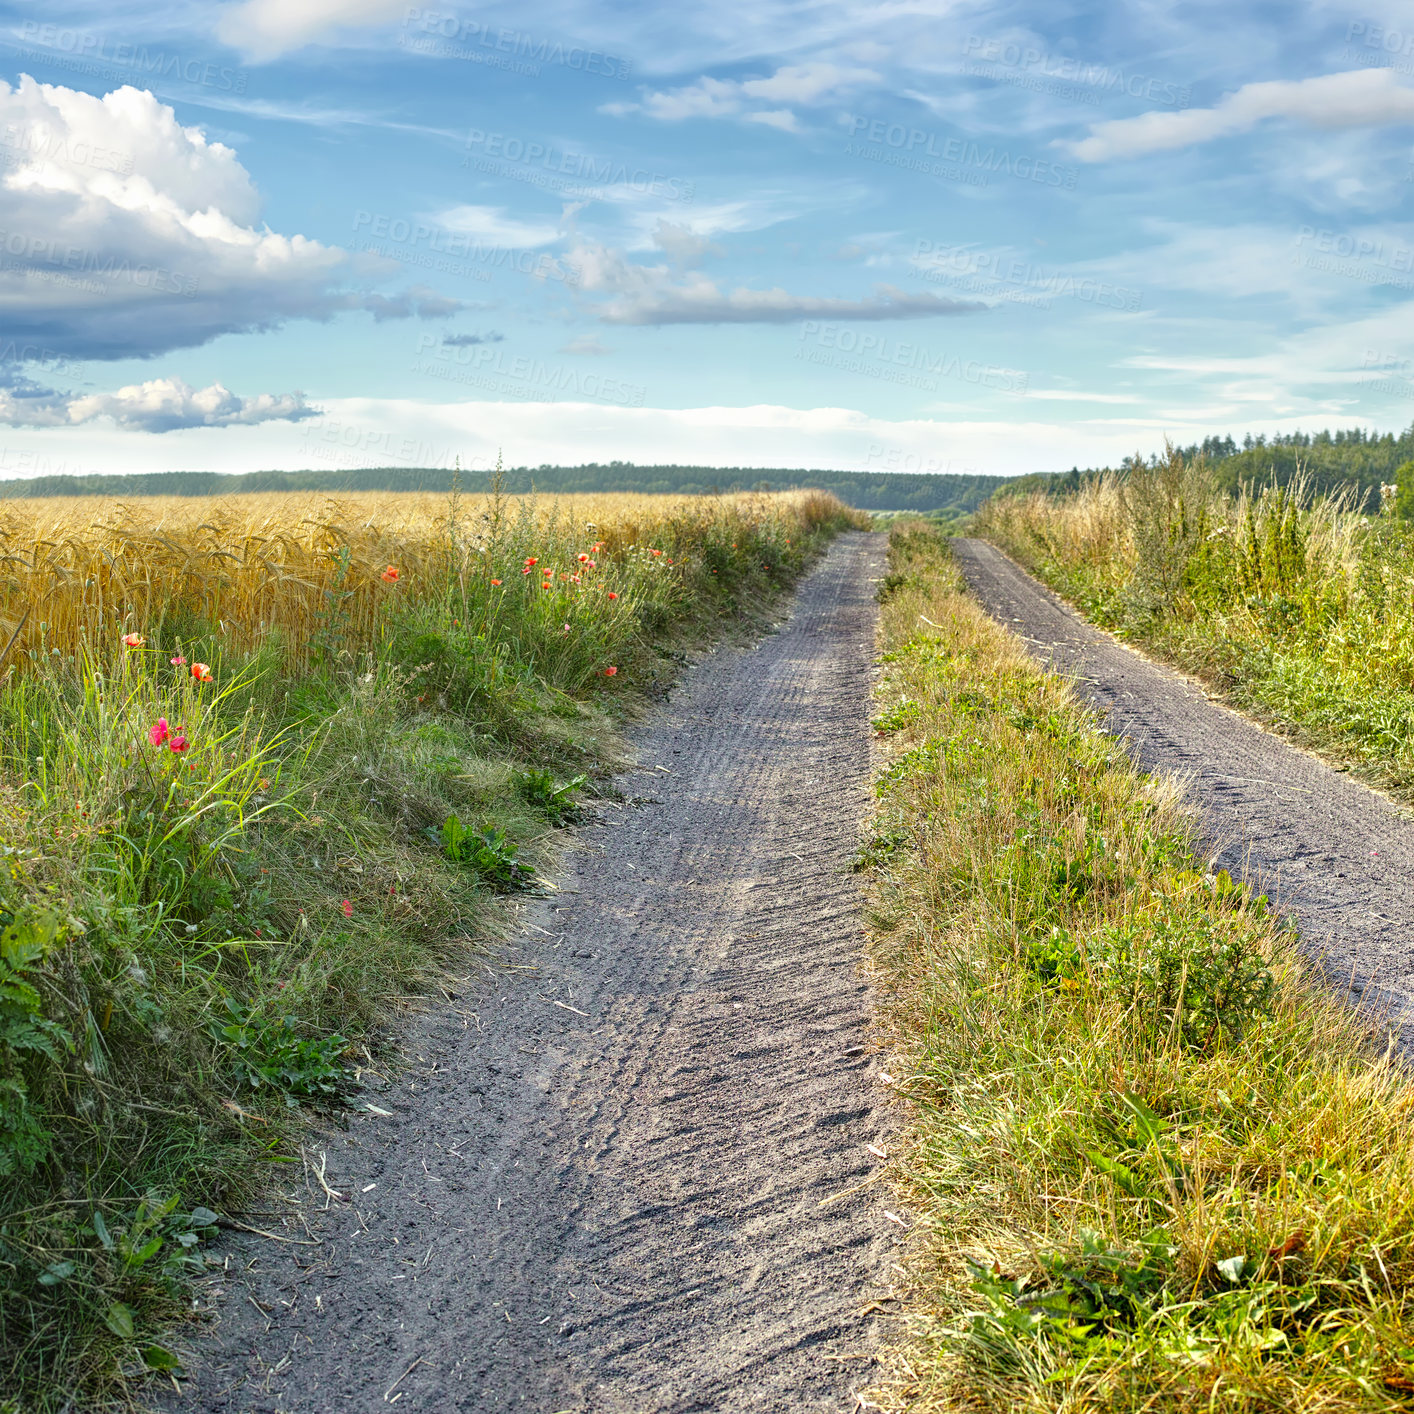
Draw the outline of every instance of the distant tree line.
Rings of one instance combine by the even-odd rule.
[[[921,473],[886,473],[821,470],[704,467],[687,465],[647,466],[615,461],[570,467],[548,465],[507,469],[503,474],[505,489],[515,495],[533,491],[547,495],[592,492],[622,492],[700,494],[813,487],[833,492],[850,505],[867,510],[915,511],[926,514],[963,515],[973,511],[1007,480],[1000,476]],[[213,496],[276,491],[350,492],[355,491],[399,491],[450,492],[456,474],[462,489],[474,495],[489,488],[493,473],[435,468],[386,467],[335,471],[262,471],[240,474],[201,472],[161,472],[125,475],[59,475],[0,482],[0,498],[90,495],[116,497],[152,495]]]
[[[1272,437],[1247,435],[1240,445],[1230,436],[1213,436],[1179,449],[1187,458],[1206,457],[1219,488],[1234,493],[1241,485],[1288,484],[1301,474],[1313,494],[1349,489],[1357,507],[1370,512],[1378,509],[1381,484],[1395,484],[1400,467],[1414,459],[1414,426],[1399,434],[1379,433],[1360,428],[1312,433],[1279,434]],[[1153,467],[1161,458],[1131,459],[1118,468],[1073,469],[1067,472],[1031,474],[1007,483],[1008,493],[1043,489],[1053,494],[1072,492],[1090,479],[1111,471],[1124,472],[1135,460]]]

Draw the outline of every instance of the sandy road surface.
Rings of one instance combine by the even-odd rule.
[[[1075,678],[1084,696],[1106,715],[1109,728],[1126,736],[1143,767],[1177,774],[1188,781],[1187,798],[1200,812],[1218,860],[1235,875],[1244,871],[1298,917],[1306,946],[1323,958],[1330,981],[1397,1018],[1405,1048],[1414,1051],[1414,828],[1409,811],[1206,697],[1200,685],[1143,658],[1082,619],[995,547],[978,539],[954,540],[956,558],[973,592],[990,614],[1014,632],[1052,669]]]
[[[691,669],[671,705],[635,738],[637,769],[618,780],[627,803],[582,832],[558,897],[532,905],[501,970],[413,1029],[411,1074],[373,1100],[392,1115],[361,1115],[325,1141],[327,1183],[353,1201],[305,1204],[314,1247],[244,1239],[208,1294],[220,1321],[194,1352],[192,1382],[167,1408],[243,1411],[501,1410],[566,1411],[847,1411],[868,1375],[869,1319],[860,1314],[885,1279],[898,1228],[885,1218],[868,1143],[879,1137],[865,989],[855,967],[861,941],[856,885],[847,868],[867,806],[869,686],[883,535],[845,535],[801,587],[788,621],[752,649],[718,651]],[[249,1221],[301,1239],[304,1230],[273,1215]]]

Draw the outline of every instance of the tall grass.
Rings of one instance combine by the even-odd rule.
[[[1313,496],[1299,479],[1287,487],[1249,488],[1234,496],[1214,490],[1208,469],[1171,452],[1164,466],[1096,480],[1069,497],[998,496],[977,514],[973,530],[995,542],[1099,623],[1202,677],[1243,708],[1397,792],[1414,789],[1414,526],[1395,517],[1391,497],[1376,517],[1353,512],[1345,496]]]
[[[377,495],[326,503],[289,495],[223,502],[8,505],[0,598],[13,640],[0,686],[0,1391],[26,1409],[120,1406],[145,1377],[175,1361],[163,1331],[218,1225],[276,1165],[299,1160],[299,1110],[342,1102],[358,1066],[372,1064],[401,999],[495,938],[505,914],[497,895],[527,885],[554,855],[553,832],[614,758],[615,722],[672,672],[674,647],[764,605],[852,515],[828,496],[800,494],[721,498],[442,499]]]
[[[895,1174],[915,1219],[906,1320],[873,1403],[889,1409],[1068,1411],[1348,1411],[1405,1408],[1414,1384],[1414,1089],[1379,1041],[1304,976],[1294,943],[1261,900],[1203,862],[1187,817],[1164,784],[1141,774],[1060,679],[1046,675],[969,597],[936,532],[901,527],[894,535],[882,630],[884,671],[876,726],[887,742],[873,837],[859,859],[875,882],[873,953],[910,1116]]]

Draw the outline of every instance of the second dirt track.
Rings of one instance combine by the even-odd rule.
[[[1414,832],[1407,809],[1209,698],[1199,684],[1136,653],[1085,621],[1000,551],[982,540],[957,539],[953,550],[969,587],[987,611],[1024,641],[1031,652],[1051,670],[1074,679],[1081,695],[1103,713],[1108,729],[1125,737],[1142,767],[1180,777],[1186,801],[1198,811],[1214,866],[1247,878],[1296,915],[1306,950],[1321,966],[1330,985],[1396,1026],[1406,1053],[1414,1051],[1414,911],[1407,882],[1414,876]]]
[[[582,834],[561,893],[524,914],[525,930],[492,980],[468,986],[456,1005],[421,1018],[407,1044],[417,1064],[345,1132],[327,1136],[324,1181],[342,1197],[304,1204],[303,1225],[265,1218],[283,1240],[243,1239],[209,1297],[220,1323],[192,1361],[194,1379],[169,1408],[275,1412],[381,1409],[587,1411],[846,1411],[869,1371],[868,1297],[880,1287],[899,1230],[884,1219],[871,1144],[880,1128],[863,979],[858,891],[847,867],[867,805],[871,664],[883,535],[845,535],[802,585],[787,622],[751,650],[719,650],[689,672],[677,700],[634,741],[639,767],[618,780],[625,806]]]

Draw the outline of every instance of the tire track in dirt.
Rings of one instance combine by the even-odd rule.
[[[953,540],[955,558],[972,592],[992,616],[1024,640],[1033,655],[1052,670],[1074,679],[1081,694],[1104,714],[1108,729],[1125,737],[1142,767],[1179,776],[1188,802],[1198,810],[1216,866],[1247,877],[1298,918],[1304,946],[1336,988],[1393,1020],[1406,1051],[1414,1050],[1414,900],[1408,884],[1414,876],[1414,829],[1409,810],[1209,698],[1200,685],[1171,669],[1151,662],[1084,620],[994,546],[979,539]]]
[[[846,534],[801,586],[788,621],[750,650],[720,650],[690,669],[674,702],[635,737],[638,766],[617,781],[629,805],[579,832],[558,896],[529,906],[505,969],[415,1025],[407,1046],[419,1064],[377,1101],[391,1116],[360,1116],[327,1139],[327,1183],[353,1200],[301,1210],[319,1247],[244,1239],[206,1297],[220,1321],[192,1357],[193,1380],[170,1408],[241,1411],[417,1409],[577,1411],[846,1411],[869,1375],[870,1322],[859,1312],[882,1287],[895,1241],[867,1146],[879,1133],[856,887],[847,867],[867,805],[875,585],[884,568],[884,536]]]

